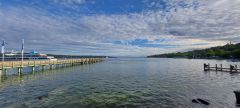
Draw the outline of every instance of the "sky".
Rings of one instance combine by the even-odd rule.
[[[230,42],[236,43],[240,42],[240,0],[0,0],[0,40],[6,40],[6,51],[20,51],[22,38],[25,40],[25,52],[35,50],[42,53],[63,54],[86,55],[126,56],[145,56],[149,55],[200,49],[226,44]]]

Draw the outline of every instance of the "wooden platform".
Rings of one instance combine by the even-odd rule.
[[[224,68],[221,63],[220,65],[214,64],[216,65],[211,67],[209,63],[207,65],[205,62],[204,67],[204,71],[220,71],[234,73],[238,73],[239,72],[240,74],[240,69],[236,66],[238,65],[230,65],[229,68]]]
[[[50,66],[51,70],[53,66],[62,65],[68,65],[70,66],[82,64],[87,64],[99,62],[103,60],[103,58],[82,58],[80,59],[72,59],[56,60],[34,60],[22,61],[24,62],[20,61],[10,61],[0,62],[0,70],[8,71],[7,70],[7,69],[16,68],[18,68],[19,72],[23,71],[22,70],[22,68],[28,67],[32,67],[34,71],[35,67],[40,66],[44,69],[45,66]]]

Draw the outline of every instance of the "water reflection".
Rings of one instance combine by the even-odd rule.
[[[199,98],[207,99],[211,103],[209,107],[235,107],[235,98],[232,91],[240,88],[240,74],[232,74],[221,72],[204,72],[202,65],[206,60],[171,59],[170,59],[111,59],[101,63],[65,68],[42,72],[40,71],[32,72],[28,72],[21,75],[7,76],[1,76],[0,93],[0,107],[56,107],[54,108],[62,107],[107,107],[111,108],[116,107],[207,107],[200,104],[195,104],[191,102],[192,99]],[[213,63],[231,64],[230,62],[224,61],[210,60],[206,62]]]

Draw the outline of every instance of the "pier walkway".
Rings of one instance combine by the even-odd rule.
[[[237,65],[230,65],[230,67],[228,68],[224,68],[221,63],[219,67],[216,63],[214,67],[213,65],[212,68],[209,63],[207,65],[205,62],[204,67],[204,71],[220,71],[234,73],[240,72],[240,68],[237,67]]]
[[[47,66],[50,70],[54,69],[54,67],[58,67],[71,66],[85,64],[87,64],[99,62],[103,60],[103,58],[82,58],[78,59],[68,59],[52,60],[34,60],[20,61],[10,61],[0,62],[0,74],[1,72],[0,76],[2,73],[2,69],[4,72],[4,74],[6,74],[8,69],[18,68],[18,73],[22,73],[23,68],[31,67],[33,72],[35,71],[35,67],[40,67],[43,72]]]

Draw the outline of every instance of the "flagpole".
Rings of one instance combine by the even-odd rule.
[[[24,53],[23,55],[24,51],[24,39],[22,39],[22,49],[21,54],[22,52],[22,58],[21,65],[23,68],[23,57]]]
[[[2,48],[2,74],[4,71],[4,55],[5,45],[5,41],[3,39]]]

